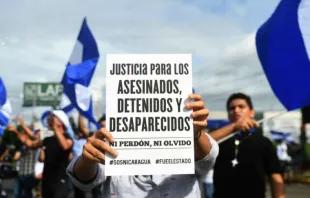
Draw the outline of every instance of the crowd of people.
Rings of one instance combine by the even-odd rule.
[[[71,182],[66,172],[66,168],[71,161],[82,154],[83,146],[86,142],[87,138],[95,134],[86,128],[82,116],[79,114],[78,127],[74,127],[75,125],[62,110],[53,110],[49,115],[47,121],[47,128],[43,127],[41,123],[33,123],[29,126],[25,124],[24,119],[19,117],[17,127],[12,124],[7,127],[1,140],[0,159],[1,162],[10,162],[16,166],[18,174],[14,187],[14,197],[19,198],[47,197],[60,198],[68,197],[70,193],[78,198],[86,197],[86,193],[75,187]],[[101,186],[96,186],[91,193],[94,198],[101,197]],[[98,122],[103,127],[105,127],[105,115],[103,115]]]
[[[92,197],[122,197],[127,198],[131,197],[166,198],[190,198],[201,197],[201,181],[204,185],[204,196],[208,198],[264,198],[266,193],[266,182],[269,178],[273,198],[285,198],[284,185],[281,166],[276,149],[268,138],[264,137],[258,123],[254,120],[255,112],[251,99],[248,95],[241,93],[234,93],[228,99],[226,105],[228,117],[230,124],[226,126],[207,133],[206,129],[209,112],[204,102],[199,94],[189,94],[190,102],[184,105],[187,109],[193,109],[192,114],[194,129],[193,133],[195,146],[195,175],[149,175],[127,176],[105,176],[104,164],[106,152],[117,158],[118,152],[111,147],[104,141],[114,142],[113,135],[105,127],[105,116],[99,119],[102,129],[93,132],[84,125],[83,117],[79,115],[77,127],[62,110],[54,110],[50,112],[46,129],[37,124],[27,126],[22,118],[18,118],[18,126],[10,125],[1,139],[0,158],[2,162],[9,160],[18,166],[18,174],[15,185],[14,192],[14,197],[25,197],[62,198],[68,197],[71,190],[76,198],[86,197],[86,192],[92,192]],[[221,143],[217,142],[231,134],[235,135]]]

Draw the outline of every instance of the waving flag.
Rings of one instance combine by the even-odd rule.
[[[12,113],[11,105],[8,99],[7,98],[7,94],[6,89],[1,77],[0,78],[0,136],[1,134],[2,136],[4,127],[8,126],[10,119],[10,117]]]
[[[89,87],[93,75],[95,71],[96,66],[99,59],[99,54],[97,45],[95,40],[87,24],[86,19],[84,19],[82,26],[75,45],[68,64],[67,64],[64,75],[62,81],[63,86],[64,84],[64,93],[69,99],[74,108],[75,108],[86,118],[95,124],[99,128],[101,127],[96,120],[93,115],[92,108],[92,96]]]
[[[291,143],[295,142],[294,141],[292,137],[292,134],[291,133],[287,133],[278,131],[271,130],[273,131],[270,131],[272,136],[272,139],[275,141],[280,140],[285,141]]]
[[[71,103],[68,97],[64,94],[63,93],[61,100],[60,107],[66,114],[70,114],[74,108],[74,107]]]
[[[279,100],[288,111],[293,110],[310,105],[310,90],[309,86],[310,64],[310,0],[281,0],[275,11],[272,15],[258,30],[256,36],[256,46],[259,58],[264,71],[271,87],[273,91]]]
[[[61,99],[60,108],[61,110],[67,114],[70,114],[74,108],[74,107],[71,103],[67,96],[64,94],[63,94]],[[41,116],[41,121],[46,128],[47,126],[47,117],[50,115],[51,111],[52,110],[48,110],[44,112]]]

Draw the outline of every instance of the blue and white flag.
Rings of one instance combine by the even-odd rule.
[[[74,107],[71,103],[68,97],[64,94],[63,94],[61,99],[60,108],[62,110],[67,114],[69,115],[74,109]]]
[[[51,112],[50,110],[43,112],[40,119],[44,127],[48,127],[47,119]]]
[[[74,106],[73,106],[68,98],[65,94],[63,94],[61,99],[60,108],[63,111],[68,115],[74,110]],[[50,114],[52,111],[53,110],[48,110],[44,112],[43,113],[41,116],[41,120],[42,124],[46,127],[48,126],[47,122],[47,118]]]
[[[69,61],[66,67],[62,82],[64,86],[64,93],[68,98],[73,106],[86,118],[95,124],[99,128],[101,127],[96,120],[93,115],[92,106],[92,97],[91,92],[89,87],[91,80],[96,68],[99,58],[99,54],[97,45],[95,40],[88,26],[85,18]]]
[[[271,136],[272,140],[277,141],[285,141],[291,143],[295,142],[294,141],[291,133],[287,133],[278,131],[271,130],[270,133],[271,131]]]
[[[4,128],[9,125],[11,114],[12,116],[12,110],[10,102],[7,98],[7,94],[5,86],[1,77],[0,78],[0,135],[4,134],[3,133]]]
[[[310,0],[281,0],[281,1],[272,15],[258,30],[256,36],[256,46],[259,59],[271,87],[274,93],[282,104],[288,111],[298,109],[306,106],[310,106],[310,90],[309,86],[310,62]]]

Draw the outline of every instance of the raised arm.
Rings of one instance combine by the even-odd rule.
[[[80,188],[85,190],[89,190],[98,184],[105,181],[104,171],[104,167],[100,168],[100,164],[104,164],[105,160],[105,152],[109,153],[116,158],[117,152],[104,141],[105,137],[109,142],[114,142],[112,135],[105,129],[103,128],[98,131],[92,136],[88,138],[87,142],[84,146],[82,155],[75,160],[72,161],[68,167],[68,173],[71,177],[74,184]]]
[[[65,138],[64,134],[60,132],[60,130],[56,128],[52,129],[54,130],[54,133],[59,143],[63,150],[68,150],[72,148],[73,144],[73,143],[72,139],[69,139]]]
[[[81,129],[81,132],[86,136],[84,137],[89,137],[90,133],[89,129],[86,127],[83,121],[83,117],[80,113],[78,117],[78,127],[80,131]]]
[[[63,150],[68,150],[72,148],[73,144],[73,140],[65,137],[65,132],[66,128],[62,122],[55,116],[53,117],[52,118],[51,127],[60,145]]]
[[[250,118],[245,118],[233,123],[213,131],[209,134],[213,137],[214,140],[218,141],[235,132],[240,131],[247,131],[251,129],[259,126],[259,124],[254,120]]]
[[[25,123],[23,118],[19,117],[18,120],[18,121],[24,130],[25,132],[30,138],[35,139],[36,138],[34,133],[33,132]]]
[[[200,95],[198,94],[190,94],[188,99],[194,99],[194,101],[190,103],[186,104],[186,108],[191,109],[193,109],[192,117],[193,117],[194,130],[195,150],[195,160],[197,161],[202,159],[209,154],[209,153],[211,149],[211,142],[209,138],[205,133],[205,129],[207,125],[207,119],[209,112],[206,108],[204,103]]]
[[[16,134],[19,140],[29,148],[34,149],[38,148],[42,146],[42,141],[40,139],[32,140],[25,134],[22,133],[17,131],[15,127],[14,126],[10,126],[9,131],[10,131]]]

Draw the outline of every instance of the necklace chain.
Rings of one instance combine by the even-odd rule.
[[[234,142],[235,146],[235,151],[234,160],[233,158],[232,163],[233,167],[238,164],[238,160],[237,160],[239,149],[239,145],[251,136],[252,135],[251,133],[241,141],[237,139],[236,138]]]

